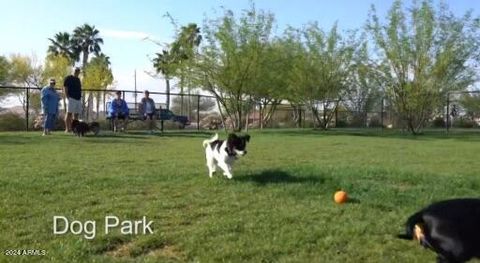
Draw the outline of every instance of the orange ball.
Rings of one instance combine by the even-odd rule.
[[[334,197],[334,201],[339,204],[341,204],[347,201],[348,197],[347,193],[344,191],[337,191],[336,193],[335,191]]]

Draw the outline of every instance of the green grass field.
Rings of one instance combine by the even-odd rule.
[[[396,239],[395,235],[403,231],[403,224],[408,215],[432,201],[456,197],[477,197],[480,189],[480,135],[470,134],[450,136],[434,135],[413,136],[397,134],[280,130],[253,133],[247,155],[234,165],[234,179],[228,180],[219,173],[212,179],[208,179],[201,142],[211,135],[204,133],[168,133],[150,136],[139,133],[78,138],[58,132],[51,137],[41,137],[40,132],[20,133],[0,133],[0,241],[2,252],[0,262],[52,261],[57,262],[318,262],[434,262],[434,255],[414,242]],[[153,235],[121,235],[119,228],[105,235],[103,220],[109,214],[124,220],[138,220],[144,216],[153,222]],[[64,216],[71,220],[96,220],[96,237],[90,240],[75,234],[53,235],[53,216]],[[44,249],[45,256],[5,256],[5,251],[12,249]],[[345,205],[336,205],[331,198],[337,189],[345,189],[351,198]]]

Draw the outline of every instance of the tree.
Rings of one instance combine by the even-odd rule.
[[[93,26],[85,23],[84,25],[76,27],[71,34],[67,32],[60,32],[55,35],[54,38],[49,38],[51,44],[48,48],[48,54],[56,55],[61,55],[69,58],[72,65],[76,62],[80,61],[81,57],[82,67],[85,69],[89,59],[90,54],[100,55],[101,51],[100,45],[103,44],[103,39],[99,37],[100,32]]]
[[[256,72],[255,81],[250,87],[248,92],[251,96],[254,103],[259,106],[260,128],[262,128],[269,123],[278,105],[288,96],[287,91],[289,84],[288,74],[292,71],[293,52],[287,40],[279,38],[267,44],[263,53],[263,55],[259,59]]]
[[[79,48],[75,44],[69,33],[65,32],[59,32],[53,38],[49,38],[51,45],[48,47],[47,54],[57,56],[62,56],[68,58],[71,65],[73,65],[75,61],[78,61],[80,52]]]
[[[216,105],[215,100],[209,97],[200,97],[200,101],[199,102],[197,95],[199,94],[196,94],[192,95],[186,96],[186,99],[191,106],[190,110],[185,114],[192,118],[196,119],[197,113],[205,113],[211,111],[215,108]],[[181,98],[184,96],[177,96],[172,99],[172,104],[170,110],[173,112],[178,114],[182,109],[182,103],[184,103],[185,98]],[[198,109],[201,112],[197,112]],[[200,102],[200,104],[197,103]]]
[[[82,66],[84,70],[85,70],[90,54],[93,53],[98,56],[100,54],[101,50],[100,44],[103,44],[103,39],[99,37],[99,31],[95,27],[88,24],[83,25],[78,27],[74,29],[73,34],[72,41],[74,44],[74,49],[78,51],[82,54]]]
[[[28,113],[27,108],[28,103],[28,109],[32,109],[36,111],[40,111],[40,95],[39,91],[41,87],[42,83],[43,68],[38,63],[36,56],[26,56],[18,54],[14,54],[10,56],[10,63],[9,78],[12,84],[23,86],[29,88],[33,87],[37,89],[35,93],[35,91],[30,92],[30,89],[26,89],[25,91],[18,92],[17,95],[24,109],[25,113]]]
[[[71,64],[70,59],[62,55],[58,55],[56,56],[51,54],[46,56],[42,79],[46,84],[47,79],[50,78],[54,78],[58,81],[56,82],[63,84],[63,81],[64,77],[71,73]]]
[[[10,56],[10,64],[9,77],[12,83],[28,87],[33,87],[40,88],[42,79],[42,66],[38,64],[36,56],[25,56],[18,54],[14,54]]]
[[[171,50],[173,54],[175,54],[178,60],[186,60],[194,58],[196,51],[196,49],[200,44],[202,40],[202,36],[200,33],[200,28],[195,23],[191,23],[186,26],[182,26],[174,42],[173,42]]]
[[[202,36],[200,33],[200,29],[195,23],[191,23],[186,26],[182,26],[174,42],[172,43],[170,52],[174,58],[174,64],[177,66],[173,73],[175,76],[179,78],[180,93],[184,95],[184,88],[187,87],[188,89],[188,95],[190,95],[190,85],[186,82],[190,79],[186,77],[191,73],[191,65],[195,57],[198,48],[202,40]],[[182,95],[181,108],[180,114],[184,112],[184,106],[183,97]],[[189,107],[188,111],[190,111],[190,100],[187,104]]]
[[[472,121],[477,121],[480,117],[480,93],[476,92],[477,93],[467,93],[462,95],[460,99],[460,103],[463,108],[464,108],[467,119],[468,118]]]
[[[361,46],[354,55],[353,62],[352,73],[348,82],[349,86],[348,90],[345,94],[344,98],[346,99],[345,104],[346,108],[353,114],[354,118],[353,122],[360,125],[364,125],[367,120],[367,113],[381,107],[383,96],[383,83],[376,78],[375,69],[375,64],[371,62],[370,57],[369,48],[366,41],[361,44]]]
[[[368,28],[378,49],[377,55],[379,59],[377,70],[378,77],[386,86],[386,92],[397,112],[402,118],[407,129],[414,134],[420,133],[426,122],[433,116],[435,109],[438,109],[447,92],[464,90],[475,82],[475,65],[472,61],[478,60],[480,41],[478,34],[480,28],[471,17],[471,11],[460,18],[455,17],[443,3],[437,11],[432,5],[431,1],[414,2],[411,8],[404,12],[401,0],[396,0],[389,11],[385,25],[380,23],[373,6],[369,17]]]
[[[233,130],[241,130],[245,125],[243,119],[249,105],[246,101],[253,85],[261,77],[259,73],[260,58],[265,55],[264,51],[268,44],[274,19],[272,14],[263,12],[257,12],[253,6],[249,10],[244,12],[242,16],[237,20],[232,11],[226,11],[222,18],[210,21],[204,28],[206,44],[201,47],[201,53],[196,60],[194,72],[189,76],[194,78],[196,84],[215,96],[223,117],[230,119]]]
[[[196,53],[196,48],[200,43],[202,38],[200,34],[200,30],[195,23],[191,23],[186,26],[183,26],[177,33],[176,39],[168,47],[163,49],[161,53],[156,53],[154,59],[153,57],[152,62],[157,74],[162,74],[166,83],[166,106],[168,110],[170,107],[170,81],[175,77],[179,77],[180,93],[184,95],[184,88],[188,78],[185,77],[190,70],[190,64]],[[183,100],[181,103],[181,113],[183,113]],[[173,21],[175,27],[177,26]]]
[[[71,72],[71,60],[64,54],[58,53],[60,54],[55,55],[51,53],[46,56],[43,74],[42,79],[45,84],[49,78],[55,78],[57,82],[57,88],[63,87],[63,81],[65,77]],[[66,102],[65,97],[61,96],[63,97],[63,108],[66,109]]]
[[[170,110],[170,81],[175,70],[175,59],[173,55],[169,51],[164,49],[161,53],[156,53],[156,57],[154,58],[152,62],[157,74],[160,73],[163,75],[166,83],[166,108]]]
[[[8,80],[8,76],[9,64],[10,64],[7,58],[3,56],[0,56],[0,85],[2,85],[6,84]]]
[[[7,58],[3,56],[0,56],[0,85],[4,85],[8,83],[9,79],[9,72],[10,64]],[[4,89],[0,89],[0,101],[1,99],[1,98],[9,93],[8,90]]]
[[[100,32],[94,26],[87,24],[74,28],[72,35],[66,32],[58,32],[53,39],[49,38],[51,44],[48,49],[48,54],[55,56],[62,56],[69,59],[71,65],[73,65],[81,59],[83,71],[83,77],[85,78],[89,71],[98,71],[93,69],[87,70],[87,66],[89,62],[90,55],[93,53],[97,57],[109,65],[109,58],[101,52],[101,46],[103,43],[103,39],[99,37]],[[107,79],[111,77],[111,70],[109,75],[101,77],[97,75],[87,80],[87,83],[92,83],[99,84],[96,82],[99,78],[103,78]],[[93,99],[92,94],[89,94],[88,105],[89,110]],[[98,102],[100,99],[99,94],[95,93],[97,100],[97,116],[98,114]],[[83,103],[85,106],[85,96],[83,96]],[[98,66],[98,62],[93,64]],[[103,86],[98,86],[96,87],[100,88]],[[114,80],[112,79],[109,84]],[[88,117],[88,111],[87,113],[87,119]]]
[[[109,57],[101,53],[99,56],[92,58],[85,68],[85,72],[83,81],[83,85],[84,89],[88,95],[87,102],[87,110],[86,119],[88,120],[90,116],[89,113],[93,103],[94,97],[96,101],[96,118],[98,118],[99,111],[99,107],[101,102],[103,92],[96,91],[101,90],[105,91],[113,82],[113,75],[110,66]]]
[[[337,29],[336,23],[328,33],[323,32],[316,23],[312,23],[301,31],[301,35],[297,37],[298,44],[297,49],[297,54],[290,79],[291,100],[296,101],[300,101],[311,109],[315,120],[323,129],[327,129],[334,114],[336,108],[341,100],[342,96],[347,92],[352,71],[353,64],[352,60],[356,45],[351,39],[343,40]]]

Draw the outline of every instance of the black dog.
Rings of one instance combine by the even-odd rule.
[[[397,236],[404,239],[417,239],[421,245],[434,251],[437,253],[437,262],[452,263],[456,263],[465,262],[473,258],[480,258],[480,199],[452,199],[434,203],[414,214],[406,221],[406,234]]]
[[[82,137],[86,134],[84,133],[91,132],[95,134],[93,135],[97,135],[100,129],[100,126],[98,122],[94,122],[88,123],[81,121],[77,120],[73,120],[72,123],[72,129],[74,134],[79,137]]]

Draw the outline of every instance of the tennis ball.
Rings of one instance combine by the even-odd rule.
[[[347,201],[348,197],[347,193],[345,191],[341,190],[336,192],[335,192],[334,196],[334,200],[337,204],[341,204]]]

